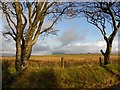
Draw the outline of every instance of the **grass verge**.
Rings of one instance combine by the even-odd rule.
[[[42,66],[38,65],[37,66],[38,62],[34,64],[37,64],[35,65],[31,65],[24,71],[22,75],[18,76],[17,75],[15,72],[14,63],[11,61],[8,62],[3,62],[2,68],[3,76],[2,80],[3,82],[3,88],[47,88],[45,89],[52,88],[105,88],[113,85],[118,84],[119,80],[117,76],[115,75],[120,75],[120,74],[118,71],[118,64],[111,64],[104,67],[98,66],[100,65],[95,65],[89,64],[71,67],[64,68],[56,67],[40,67]],[[112,74],[111,72],[112,70]]]

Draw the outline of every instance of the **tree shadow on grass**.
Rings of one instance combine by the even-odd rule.
[[[114,72],[107,66],[102,66],[104,69],[113,75],[115,75],[118,80],[120,81],[120,75],[119,74]]]
[[[114,85],[107,88],[101,89],[102,90],[120,90],[120,84],[116,84],[118,85]]]
[[[11,71],[12,68],[13,70],[13,63],[11,61],[7,61],[7,60],[3,62],[2,63],[2,89],[17,88],[30,88],[28,89],[33,88],[39,88],[37,89],[41,88],[45,89],[54,88],[58,88],[59,86],[55,73],[54,69],[49,67],[50,68],[43,67],[39,69],[35,70],[30,70],[30,71],[26,69],[22,74],[18,76],[18,74],[16,73],[11,73],[12,71],[14,72],[14,70]]]
[[[102,66],[104,69],[113,75],[117,77],[115,78],[119,79],[117,80],[120,81],[120,75],[119,74],[114,72],[107,66]],[[120,82],[116,85],[115,85],[102,89],[103,90],[120,90]],[[119,71],[118,70],[118,72],[119,72]]]
[[[2,88],[8,88],[9,86],[12,82],[12,75],[9,70],[10,64],[11,64],[10,61],[9,61],[5,60],[7,61],[2,61]]]
[[[55,73],[54,69],[52,68],[43,68],[43,69],[37,72],[31,72],[30,78],[29,76],[30,82],[34,83],[32,84],[33,86],[31,87],[38,88],[47,88],[45,89],[54,88],[58,88],[59,86]]]

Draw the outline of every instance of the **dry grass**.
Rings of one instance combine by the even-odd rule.
[[[99,57],[102,55],[96,54],[84,54],[80,55],[56,55],[38,56],[33,56],[30,58],[29,67],[24,71],[22,75],[18,77],[15,71],[15,61],[15,57],[4,57],[0,59],[3,60],[2,68],[3,76],[3,87],[8,88],[6,87],[13,88],[103,88],[111,86],[118,83],[118,77],[117,79],[116,74],[119,75],[120,75],[120,74],[118,71],[118,64],[114,63],[117,62],[118,62],[118,55],[111,55],[111,60],[113,64],[111,64],[107,66],[107,70],[99,65]],[[61,68],[60,58],[63,57],[66,62],[65,68]],[[112,73],[111,72],[111,71],[115,73],[114,74]]]
[[[103,60],[103,56],[100,54],[79,54],[71,55],[67,54],[69,55],[51,55],[37,56],[31,56],[30,60],[30,64],[32,61],[32,63],[37,62],[39,62],[39,66],[50,66],[48,65],[53,66],[60,66],[61,58],[62,56],[64,59],[65,62],[66,60],[66,67],[73,66],[78,66],[82,64],[98,64],[99,66],[99,57],[102,57],[102,61]],[[115,63],[118,62],[118,55],[116,54],[112,54],[111,57],[111,63]],[[2,61],[7,60],[15,60],[15,57],[0,57],[0,60],[4,60]]]
[[[61,56],[62,58],[63,56],[64,60],[69,61],[91,61],[98,62],[99,61],[99,57],[102,57],[103,60],[103,56],[100,54],[77,54],[73,55],[75,54],[71,55],[73,54],[69,55],[70,54],[66,55],[50,55],[36,56],[31,56],[30,60],[45,61],[49,61],[53,62],[53,61],[55,62],[60,61]],[[5,57],[0,57],[0,60],[15,60],[15,58],[16,57],[12,56],[7,57],[9,56],[3,56]],[[118,55],[116,54],[112,54],[111,56],[111,60],[114,61],[118,60]]]

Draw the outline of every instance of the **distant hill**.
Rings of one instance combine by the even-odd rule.
[[[67,54],[65,53],[64,53],[60,52],[62,53],[58,52],[54,52],[56,53],[52,53],[52,55],[59,54]]]

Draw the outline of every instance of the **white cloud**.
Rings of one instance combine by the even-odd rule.
[[[105,41],[101,40],[102,41],[98,41],[96,44],[96,46],[101,47],[106,45]]]
[[[79,33],[77,32],[77,28],[73,28],[73,27],[69,29],[63,32],[63,33],[58,40],[62,43],[62,46],[67,45],[76,41],[81,40],[79,41],[84,41],[85,39],[85,35],[83,33]]]
[[[77,53],[75,54],[80,53],[100,53],[100,49],[103,49],[104,52],[106,48],[106,42],[104,40],[100,40],[96,42],[89,42],[85,43],[77,42],[78,43],[74,42],[73,42],[67,45],[65,45],[56,49],[51,50],[51,52],[56,53]],[[112,53],[117,53],[118,51],[118,41],[116,38],[113,43]]]
[[[0,54],[4,55],[5,54],[9,55],[7,54],[11,55],[15,54],[15,44],[13,40],[11,39],[13,38],[7,37],[10,39],[6,39],[2,34],[2,32],[0,32],[0,37],[1,37],[0,41],[1,43],[2,49],[0,53]]]
[[[33,48],[32,55],[42,55],[56,53],[66,53],[71,54],[72,52],[72,54],[76,53],[74,54],[85,53],[100,53],[100,49],[103,49],[104,52],[106,47],[106,43],[103,39],[95,42],[81,42],[76,40],[76,42],[72,41],[71,41],[67,44],[60,44],[63,43],[59,41],[59,37],[49,38],[51,37],[49,37],[45,39],[46,40],[40,41],[38,40],[36,44],[35,44]],[[15,54],[15,44],[13,40],[12,39],[8,40],[6,40],[2,35],[2,33],[0,33],[0,37],[2,37],[2,39],[0,39],[0,42],[2,42],[2,52],[0,52],[1,54],[5,54],[9,55],[10,54]],[[113,46],[112,51],[113,53],[117,53],[118,51],[118,38],[115,38],[114,42],[113,40]]]

